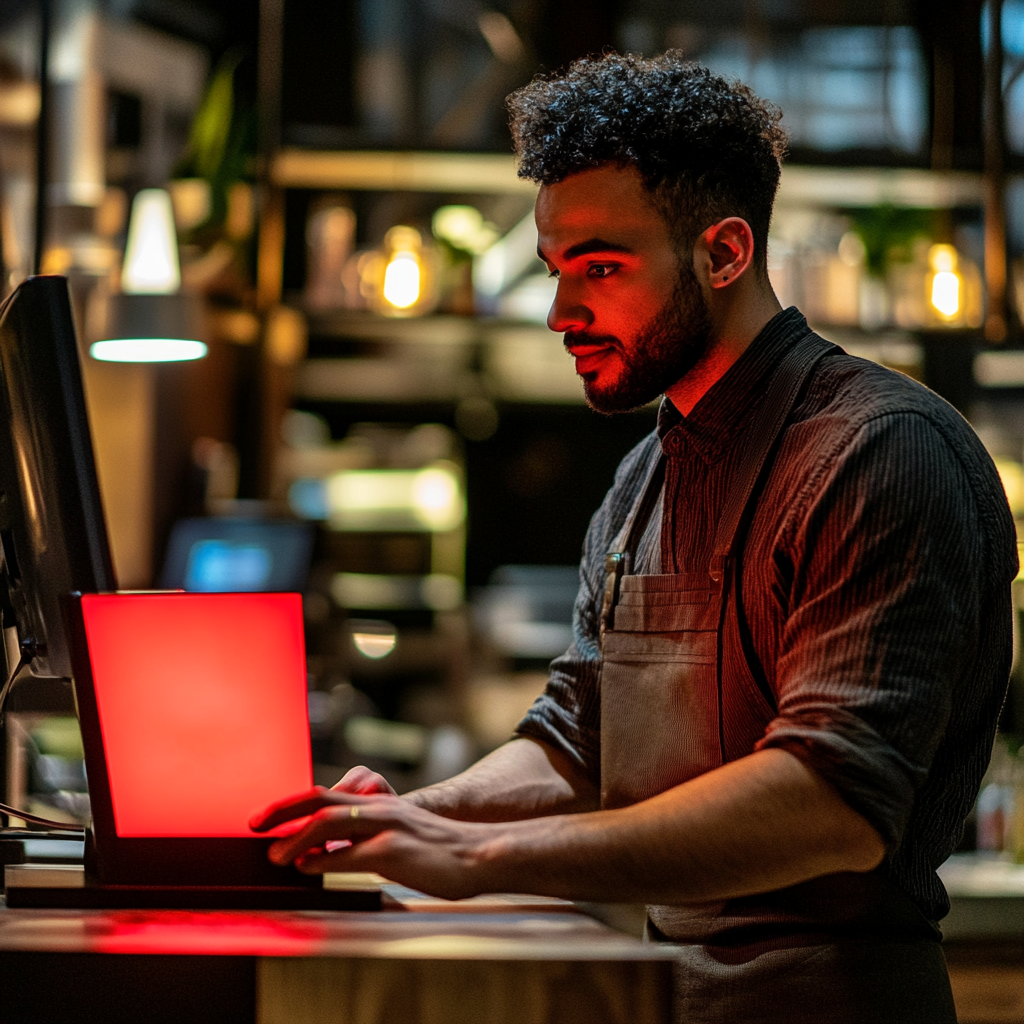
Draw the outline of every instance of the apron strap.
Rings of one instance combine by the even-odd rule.
[[[643,531],[658,499],[664,479],[665,461],[659,438],[655,438],[643,469],[641,485],[639,489],[640,499],[634,502],[622,526],[618,532],[609,550],[614,553],[631,554]]]
[[[611,625],[614,609],[618,602],[620,580],[629,567],[628,562],[632,560],[634,548],[658,500],[664,482],[665,462],[660,442],[656,438],[643,471],[640,500],[635,502],[605,558],[605,584],[600,622],[600,630],[602,641],[605,632]]]
[[[716,532],[710,569],[711,579],[721,584],[727,561],[734,551],[742,520],[762,472],[807,381],[820,360],[826,355],[840,350],[831,343],[822,344],[822,339],[809,330],[784,355],[766,387],[766,394],[746,435],[745,451],[737,471],[734,483],[729,489],[724,510]]]
[[[838,346],[825,342],[809,329],[785,354],[768,382],[765,397],[758,409],[751,429],[747,430],[745,453],[738,469],[734,484],[729,490],[724,511],[717,530],[709,572],[713,583],[722,584],[727,560],[733,552],[742,521],[762,471],[807,380],[822,357],[838,350]],[[635,503],[606,556],[605,568],[606,574],[600,621],[601,637],[611,626],[622,574],[632,569],[628,564],[640,533],[644,529],[658,499],[664,481],[665,461],[661,445],[657,443],[652,446],[645,468],[640,500]]]

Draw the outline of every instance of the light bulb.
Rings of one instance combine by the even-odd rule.
[[[932,284],[931,297],[932,304],[941,315],[947,318],[954,318],[960,310],[960,280],[957,274],[952,271],[946,270],[935,274]]]
[[[384,278],[383,295],[386,301],[398,309],[406,309],[414,305],[419,298],[421,287],[421,274],[419,261],[413,252],[396,252],[387,265]]]
[[[939,315],[948,322],[960,316],[962,306],[962,277],[958,269],[959,259],[956,248],[949,244],[933,244],[928,251],[928,260],[932,273],[929,299],[932,306]]]

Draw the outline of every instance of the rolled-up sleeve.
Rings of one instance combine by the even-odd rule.
[[[985,514],[970,476],[938,428],[924,416],[914,413],[884,415],[860,426],[854,436],[840,440],[789,515],[779,547],[777,573],[788,581],[787,608],[774,672],[779,710],[757,748],[785,748],[811,766],[876,828],[891,850],[899,845],[918,794],[970,674],[968,660],[985,657],[986,615],[1005,616],[1008,631],[1010,558],[994,566],[981,521]],[[1006,601],[993,600],[993,577],[1006,574]]]

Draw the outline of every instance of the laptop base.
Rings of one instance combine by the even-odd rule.
[[[88,885],[79,887],[19,886],[8,886],[6,892],[8,908],[83,909],[165,909],[188,910],[295,910],[374,911],[381,909],[381,893],[379,889],[351,890],[333,890],[293,887],[253,887],[119,886]]]
[[[328,887],[308,885],[137,885],[102,884],[89,876],[81,864],[29,864],[7,864],[4,870],[7,907],[12,908],[73,909],[285,910],[375,911],[382,908],[381,880],[375,875],[329,876]]]

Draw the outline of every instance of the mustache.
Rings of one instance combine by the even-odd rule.
[[[620,348],[622,343],[616,336],[608,335],[596,335],[583,332],[566,332],[563,337],[563,345],[568,350],[576,346],[585,345],[605,345]]]

